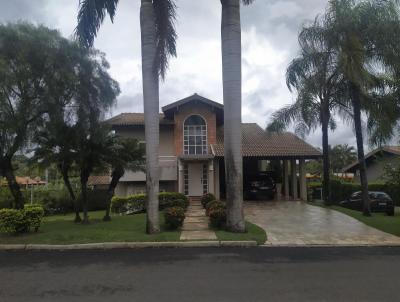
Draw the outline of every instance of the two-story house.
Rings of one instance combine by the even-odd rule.
[[[163,107],[159,116],[160,130],[159,157],[160,175],[160,191],[178,191],[190,196],[200,196],[208,192],[213,193],[219,198],[225,195],[223,126],[224,122],[224,105],[195,94],[191,96]],[[242,123],[242,137],[244,181],[261,169],[267,161],[275,160],[282,164],[283,193],[286,198],[306,199],[306,181],[304,164],[306,159],[313,159],[321,156],[319,151],[291,133],[267,134],[261,127],[254,123]],[[144,113],[123,113],[112,118],[108,122],[118,135],[136,138],[145,145]],[[145,173],[128,171],[121,180],[115,194],[122,196],[141,192],[145,192]]]

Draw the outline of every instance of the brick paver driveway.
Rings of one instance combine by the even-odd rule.
[[[342,213],[332,210],[310,205],[303,202],[298,202],[283,201],[279,202],[271,202],[245,203],[245,214],[247,220],[260,226],[267,232],[268,240],[266,244],[279,245],[400,245],[400,238],[383,232],[368,226]]]

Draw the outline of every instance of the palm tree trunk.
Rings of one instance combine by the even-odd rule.
[[[331,205],[330,192],[330,169],[329,146],[329,135],[328,131],[330,115],[329,106],[329,102],[325,101],[321,101],[321,113],[322,133],[322,137],[323,159],[323,200],[326,205]]]
[[[108,204],[107,204],[105,216],[103,217],[103,221],[111,221],[110,210],[111,204],[111,200],[114,195],[116,186],[117,186],[120,179],[124,174],[124,170],[123,168],[121,169],[114,169],[112,173],[112,177],[107,193]]]
[[[2,173],[6,179],[8,184],[9,189],[14,198],[14,208],[19,209],[23,209],[25,201],[19,185],[16,180],[16,179],[12,165],[11,159],[6,158],[2,163],[1,167]]]
[[[223,85],[224,115],[224,137],[226,188],[227,210],[227,229],[232,232],[245,232],[245,225],[243,209],[243,179],[242,148],[241,111],[242,92],[241,57],[241,32],[240,9],[240,0],[221,0],[222,8],[221,36],[222,42]]]
[[[80,223],[82,220],[80,216],[78,201],[74,192],[72,188],[72,186],[70,182],[68,172],[68,168],[64,165],[60,165],[59,168],[61,174],[65,185],[69,193],[70,197],[72,201],[75,214],[75,217],[74,222],[76,223]]]
[[[88,208],[87,189],[87,184],[90,173],[86,173],[84,170],[83,173],[82,172],[80,177],[81,185],[81,190],[82,202],[83,214],[83,218],[82,222],[83,224],[87,224],[89,223]]]
[[[363,216],[371,216],[370,208],[370,204],[368,192],[368,182],[366,172],[366,165],[364,152],[363,139],[361,117],[361,104],[359,88],[353,85],[351,89],[352,95],[352,101],[354,117],[354,123],[357,145],[358,160],[359,162],[360,178],[362,195],[363,205]]]
[[[145,126],[146,154],[146,189],[147,193],[146,206],[147,219],[146,230],[148,234],[160,233],[159,218],[159,202],[158,198],[159,186],[159,164],[158,166],[159,154],[158,150],[159,144],[159,78],[158,73],[155,67],[156,49],[156,32],[154,8],[151,0],[142,0],[140,12],[141,35],[142,67],[143,94]]]

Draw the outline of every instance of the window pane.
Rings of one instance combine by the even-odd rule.
[[[194,147],[190,146],[189,149],[189,154],[196,154],[195,151],[195,147],[193,146]]]
[[[196,149],[196,154],[203,154],[203,147],[201,146],[197,146]]]
[[[196,139],[196,145],[202,145],[202,143],[203,141],[201,136],[197,136]]]

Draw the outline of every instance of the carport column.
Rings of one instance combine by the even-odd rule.
[[[283,176],[284,186],[284,191],[285,199],[288,200],[289,200],[290,196],[289,195],[289,162],[288,160],[284,160],[283,162],[284,166]]]
[[[292,196],[294,200],[298,199],[297,184],[297,169],[296,164],[297,166],[296,159],[292,159],[291,162],[291,167],[292,185]]]
[[[299,167],[300,181],[299,179],[300,185],[300,197],[303,201],[307,201],[307,189],[306,178],[305,165],[305,161],[306,160],[303,159],[299,160]]]
[[[214,181],[214,187],[215,185],[214,191],[216,199],[219,200],[220,198],[220,183],[219,166],[219,161],[220,160],[216,159],[214,161],[214,176],[215,174]]]

